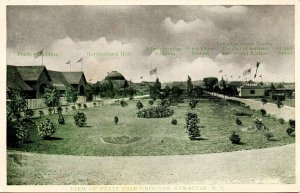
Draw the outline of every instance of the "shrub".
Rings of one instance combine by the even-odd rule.
[[[118,124],[118,119],[119,121],[118,116],[115,116],[114,119],[114,123],[117,124]]]
[[[139,100],[136,105],[138,109],[144,108],[143,107],[143,105]]]
[[[267,114],[266,110],[264,109],[260,109],[261,115],[264,116]]]
[[[242,125],[242,121],[238,118],[236,118],[236,124],[238,125]]]
[[[169,107],[160,106],[156,106],[158,107],[152,107],[145,109],[142,110],[137,113],[137,116],[141,118],[161,118],[173,116],[174,112],[173,110],[168,108]]]
[[[190,141],[191,140],[200,140],[200,135],[201,137],[200,133],[199,126],[196,124],[200,122],[199,121],[197,114],[192,112],[188,112],[186,115],[186,127],[189,134]]]
[[[288,127],[286,131],[289,136],[295,136],[295,120],[290,119],[289,122],[289,129]]]
[[[85,103],[83,106],[86,110],[87,106]]]
[[[57,107],[57,112],[60,113],[61,113],[63,109],[61,108],[63,107]]]
[[[231,143],[234,144],[240,144],[240,142],[241,140],[239,135],[234,131],[233,131],[229,139],[230,139]]]
[[[80,109],[82,105],[83,104],[79,103],[77,104],[78,108],[79,109]]]
[[[133,97],[131,96],[130,95],[129,100],[133,100]]]
[[[279,99],[276,103],[276,104],[278,108],[278,109],[284,106],[283,102],[280,100]]]
[[[259,118],[255,118],[253,121],[253,124],[247,128],[250,131],[266,132],[268,132],[272,130],[270,129],[266,126],[263,124],[263,120]]]
[[[20,146],[29,138],[28,125],[23,125],[21,121],[21,123],[17,121],[9,121],[8,119],[7,124],[7,142],[8,146],[14,146],[18,147]]]
[[[189,102],[189,105],[191,109],[194,109],[196,106],[198,102],[198,100],[196,100],[193,98],[191,98]]]
[[[274,136],[275,135],[271,132],[265,132],[264,135],[267,139],[267,140],[271,141]]]
[[[267,98],[262,98],[261,101],[263,104],[264,105],[268,102]]]
[[[39,136],[43,138],[44,139],[50,138],[50,136],[54,134],[56,130],[52,122],[47,118],[45,118],[45,119],[37,124],[37,127]]]
[[[49,115],[51,115],[53,110],[53,108],[49,107],[48,109]]]
[[[44,111],[40,110],[39,113],[40,118],[44,115]]]
[[[122,99],[120,102],[120,105],[123,107],[128,106],[128,103]]]
[[[148,101],[149,105],[153,105],[154,103],[154,101],[152,100],[150,100]]]
[[[31,109],[27,109],[25,112],[25,117],[29,117],[28,118],[33,116],[34,115],[34,111]]]
[[[96,107],[97,103],[95,102],[93,102],[93,106]]]
[[[253,115],[254,114],[243,112],[238,112],[234,114],[237,116],[243,116],[252,117]]]
[[[280,124],[284,124],[285,122],[286,121],[282,118],[279,119]]]
[[[171,124],[176,125],[177,125],[177,120],[176,119],[172,119]]]
[[[162,99],[161,102],[158,103],[158,106],[167,107],[168,107],[172,104],[171,103],[169,99]]]
[[[75,111],[76,109],[76,107],[74,106],[72,106],[72,110]]]
[[[82,112],[78,112],[72,117],[74,117],[75,123],[77,126],[82,127],[86,125],[87,118],[86,117],[84,113]]]

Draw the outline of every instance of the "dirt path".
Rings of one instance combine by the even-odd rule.
[[[285,119],[287,121],[290,119],[295,119],[295,108],[288,106],[284,106],[279,109],[278,109],[276,104],[270,103],[263,105],[261,101],[256,101],[258,100],[240,98],[234,97],[230,97],[230,99],[243,102],[244,103],[247,105],[249,105],[251,109],[258,110],[262,109],[262,108],[266,110],[268,114],[270,114],[276,116],[276,117]],[[214,93],[213,95],[221,98],[225,98],[224,97],[223,95]],[[226,99],[228,98],[227,96]]]
[[[233,152],[195,155],[155,156],[110,157],[76,156],[39,154],[31,153],[9,152],[8,171],[11,175],[9,177],[9,182],[16,184],[83,184],[87,185],[94,184],[145,184],[149,185],[154,184],[205,184],[246,183],[295,183],[295,144],[290,145],[254,150],[248,150]]]

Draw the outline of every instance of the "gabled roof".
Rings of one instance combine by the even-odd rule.
[[[65,90],[69,87],[71,87],[71,86],[68,82],[65,77],[62,73],[63,72],[60,72],[48,70],[48,72],[51,78],[53,86],[56,87],[57,90]]]
[[[264,86],[255,82],[251,80],[247,82],[240,88],[243,89],[264,89]]]
[[[30,91],[34,90],[26,83],[25,83],[20,74],[16,66],[8,65],[7,66],[7,86],[8,90],[17,90]]]
[[[49,79],[51,80],[51,79],[49,75],[45,66],[16,66],[21,76],[24,81],[37,81],[39,78],[44,69]]]
[[[86,79],[83,72],[62,72],[62,73],[67,81],[68,81],[69,84],[79,84],[80,81],[83,75],[83,77],[86,84]]]

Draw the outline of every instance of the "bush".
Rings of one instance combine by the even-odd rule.
[[[34,111],[31,109],[27,109],[25,112],[25,117],[29,117],[28,118],[33,116],[34,115]]]
[[[85,104],[83,105],[86,110],[87,106],[87,105]]]
[[[77,104],[78,108],[79,109],[80,109],[82,105],[83,104],[79,103]]]
[[[171,124],[176,125],[177,125],[177,120],[176,119],[172,119]]]
[[[238,118],[236,118],[236,124],[238,125],[242,125],[242,121]]]
[[[173,116],[174,112],[173,110],[168,108],[169,107],[160,106],[156,106],[158,107],[152,107],[145,109],[142,110],[137,113],[137,116],[141,118],[161,118]]]
[[[136,105],[138,109],[144,108],[143,107],[143,105],[139,100]]]
[[[233,131],[229,139],[230,139],[231,143],[234,144],[240,144],[241,139],[240,138],[238,134],[234,131]]]
[[[97,103],[95,102],[93,102],[93,106],[96,107]]]
[[[61,113],[63,109],[61,108],[63,107],[57,107],[57,112],[60,113]]]
[[[65,122],[64,118],[62,114],[62,107],[58,107],[57,110],[59,115],[58,122],[60,124],[64,124]]]
[[[75,111],[76,109],[76,107],[74,106],[72,106],[72,110]]]
[[[122,99],[120,102],[120,105],[123,107],[128,106],[128,103]]]
[[[158,103],[158,106],[167,107],[171,106],[171,103],[169,99],[162,99],[161,102]]]
[[[275,135],[271,132],[265,132],[264,135],[267,139],[267,140],[271,141],[274,136]]]
[[[47,118],[45,118],[45,119],[37,124],[37,127],[39,136],[43,138],[44,139],[50,138],[50,136],[54,134],[56,130],[52,122]]]
[[[189,101],[189,105],[191,109],[194,109],[196,106],[198,102],[198,100],[196,100],[193,98]]]
[[[39,112],[40,119],[44,114],[44,113],[41,109]]]
[[[242,116],[251,117],[254,115],[250,113],[240,112],[238,112],[234,114],[237,116]]]
[[[153,105],[154,103],[154,101],[152,100],[150,100],[148,101],[149,105]]]
[[[117,124],[118,124],[118,119],[119,121],[118,116],[115,116],[114,119],[114,123]]]
[[[17,121],[9,121],[8,119],[7,126],[7,142],[8,146],[18,147],[20,146],[29,138],[28,125],[25,125]]]
[[[264,116],[267,114],[266,110],[264,109],[260,109],[261,115]]]
[[[53,108],[49,107],[51,108],[48,108],[49,115],[51,115],[53,110]]]
[[[77,126],[82,127],[86,125],[87,118],[86,117],[84,113],[82,112],[78,112],[72,117],[74,117],[75,123]]]
[[[290,119],[289,122],[289,129],[288,127],[286,131],[289,136],[295,136],[295,120]]]
[[[133,97],[131,96],[130,95],[129,100],[133,100]]]
[[[186,127],[189,134],[190,141],[191,140],[200,140],[200,135],[201,137],[200,133],[199,126],[196,124],[199,123],[198,115],[196,113],[190,112],[186,114]]]
[[[285,120],[282,118],[279,119],[280,124],[285,124]]]

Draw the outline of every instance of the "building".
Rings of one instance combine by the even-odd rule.
[[[122,74],[116,71],[113,71],[109,73],[108,74],[105,78],[101,83],[106,83],[111,82],[113,86],[113,89],[118,91],[123,90],[127,88],[129,88],[129,84],[128,82]]]
[[[54,86],[61,95],[62,96],[69,87],[72,88],[72,87],[69,83],[65,77],[62,72],[48,70],[48,74],[50,75],[52,85]]]
[[[16,66],[8,65],[7,66],[7,93],[11,92],[12,90],[16,90],[21,92],[25,97],[26,98],[35,98],[35,93],[33,89],[23,80]]]
[[[50,82],[51,84],[51,79],[49,74],[45,66],[16,66],[17,69],[20,74],[23,81],[33,89],[32,97],[35,98],[41,98],[44,93],[46,87]]]
[[[87,83],[85,76],[83,72],[62,72],[63,76],[64,76],[68,83],[69,84],[73,87],[74,90],[77,91],[79,96],[85,96],[86,93]]]
[[[241,97],[247,98],[264,97],[265,95],[265,89],[262,84],[256,83],[255,82],[251,80],[247,82],[242,86],[238,89],[240,98]]]

